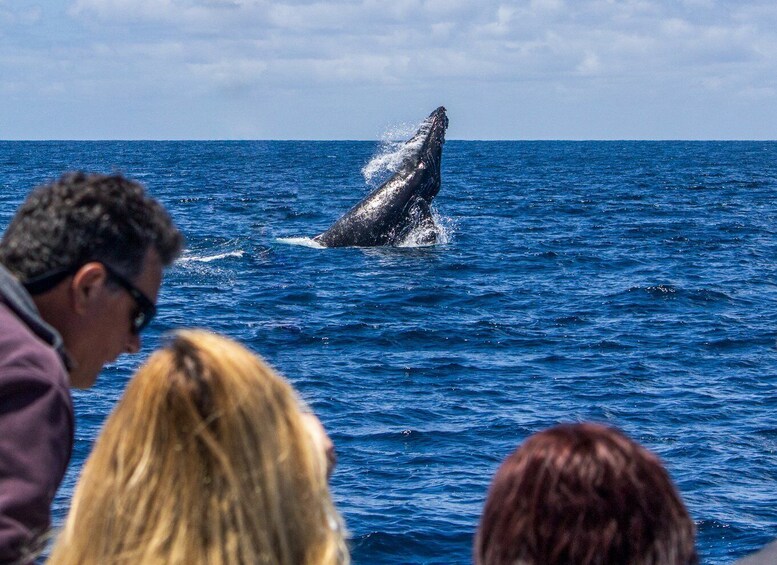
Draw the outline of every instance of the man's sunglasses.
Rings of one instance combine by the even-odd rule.
[[[155,316],[157,311],[155,304],[141,291],[127,279],[105,263],[102,263],[107,272],[111,278],[126,290],[135,301],[137,307],[137,311],[132,320],[131,330],[133,334],[139,334],[152,320]]]
[[[150,323],[155,316],[157,311],[156,306],[148,297],[126,278],[106,263],[101,262],[109,277],[129,293],[136,303],[137,311],[132,319],[131,328],[132,333],[137,335]],[[31,295],[41,294],[53,288],[68,276],[74,274],[82,265],[59,269],[28,280],[22,284]]]

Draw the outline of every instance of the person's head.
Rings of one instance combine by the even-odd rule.
[[[138,371],[102,430],[77,486],[68,520],[52,553],[52,563],[95,564],[177,563],[184,564],[268,563],[293,565],[342,563],[348,561],[340,518],[333,506],[327,485],[325,457],[311,436],[293,389],[256,355],[227,338],[200,330],[180,331],[166,347],[154,353]]]
[[[18,210],[0,242],[0,262],[27,287],[44,319],[60,333],[73,363],[70,373],[72,386],[90,387],[104,364],[112,361],[122,352],[135,352],[140,348],[139,332],[153,315],[164,266],[169,265],[182,250],[182,237],[161,205],[145,193],[142,186],[119,175],[71,173],[50,184],[36,188]]]
[[[673,483],[657,457],[618,431],[601,425],[584,423],[556,426],[533,435],[503,462],[492,481],[475,541],[474,555],[477,565],[595,565],[619,564],[642,565],[689,565],[697,562],[694,540],[694,525]]]

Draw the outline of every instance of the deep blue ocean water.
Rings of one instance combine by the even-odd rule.
[[[369,190],[359,170],[380,150],[370,142],[0,142],[0,225],[3,229],[30,188],[68,170],[119,171],[145,184],[169,209],[188,240],[188,251],[165,277],[158,318],[144,336],[144,351],[106,368],[92,391],[76,392],[77,434],[75,457],[54,508],[55,521],[61,524],[80,468],[101,426],[133,371],[170,329],[203,326],[242,340],[286,375],[319,415],[337,446],[340,461],[332,480],[335,500],[348,522],[354,563],[470,563],[471,542],[490,479],[500,461],[530,434],[559,422],[591,420],[615,425],[662,457],[697,524],[702,563],[727,564],[777,536],[777,142],[447,142],[443,158],[443,182],[435,207],[448,241],[430,248],[316,249],[287,241],[321,232]]]

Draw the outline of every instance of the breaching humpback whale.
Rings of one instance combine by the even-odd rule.
[[[406,142],[407,149],[412,149],[395,174],[347,212],[326,231],[312,239],[327,247],[400,245],[412,231],[415,243],[430,244],[437,242],[438,231],[431,214],[430,205],[440,188],[440,167],[445,134],[448,124],[445,108],[441,106],[429,115],[412,138]]]

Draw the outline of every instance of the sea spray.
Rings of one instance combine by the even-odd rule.
[[[389,128],[381,137],[377,152],[361,170],[366,183],[373,188],[379,185],[399,170],[408,157],[414,154],[423,142],[423,136],[411,137],[419,128],[421,124],[402,124]]]
[[[179,263],[197,262],[206,263],[215,261],[231,257],[239,258],[243,256],[245,252],[242,250],[236,250],[210,255],[185,255],[178,260]]]

